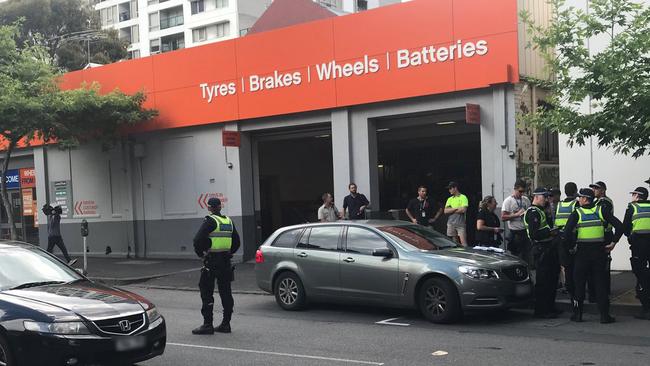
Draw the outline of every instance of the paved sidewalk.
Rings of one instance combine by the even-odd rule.
[[[134,284],[139,287],[150,288],[192,291],[198,291],[198,285],[202,264],[200,259],[128,259],[108,256],[108,257],[88,258],[88,276],[92,279],[111,285],[121,285]],[[620,315],[632,315],[638,312],[640,306],[635,294],[636,277],[630,272],[613,272],[611,278],[611,293],[612,313]],[[253,262],[236,264],[235,279],[232,285],[233,293],[254,294],[267,294],[259,289],[256,283]],[[558,306],[567,312],[571,310],[571,305],[567,295],[560,292],[558,296]],[[595,304],[585,303],[585,312],[597,314],[598,310]],[[75,267],[83,267],[82,259],[80,258]]]

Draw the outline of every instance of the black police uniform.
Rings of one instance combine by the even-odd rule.
[[[561,234],[564,230],[565,226],[558,226],[561,235],[557,236],[558,242],[558,248],[560,263],[564,268],[565,283],[565,287],[571,298],[572,304],[575,300],[575,288],[573,276],[574,270],[575,254],[574,243],[570,240],[565,240],[565,236]],[[568,197],[563,200],[564,203],[575,202],[576,197]],[[575,205],[578,205],[576,201]]]
[[[607,281],[607,269],[608,253],[604,247],[610,242],[590,243],[577,243],[577,233],[576,229],[579,221],[579,216],[576,210],[570,216],[563,232],[564,240],[572,244],[575,243],[575,248],[576,252],[575,256],[574,275],[575,296],[577,302],[574,308],[574,314],[571,319],[575,321],[582,321],[583,305],[586,293],[585,289],[586,283],[591,273],[593,276],[596,298],[601,317],[601,323],[609,323],[615,321],[609,314],[609,301]],[[601,211],[605,221],[602,225],[612,224],[614,228],[613,243],[617,243],[623,233],[622,230],[622,223],[608,211]],[[596,205],[592,203],[583,207],[586,209],[590,209]]]
[[[202,258],[204,266],[201,271],[199,286],[202,303],[201,313],[204,319],[204,325],[194,331],[195,334],[210,334],[213,321],[214,293],[215,278],[216,280],[219,294],[223,308],[223,320],[220,326],[215,331],[230,333],[230,322],[233,311],[234,302],[231,289],[231,282],[234,278],[234,274],[231,262],[232,255],[240,248],[240,238],[233,224],[232,233],[232,245],[229,252],[204,253],[209,250],[211,243],[209,236],[216,228],[216,221],[207,215],[194,238],[194,248],[197,255]],[[216,214],[219,216],[224,217],[222,214]],[[199,330],[203,328],[203,332]]]
[[[555,308],[556,292],[556,287],[558,280],[560,267],[558,254],[557,243],[552,234],[549,218],[547,218],[543,207],[533,205],[527,209],[524,219],[527,226],[527,230],[528,236],[532,244],[532,253],[536,269],[535,294],[535,317],[553,318],[557,316],[557,312]],[[542,227],[544,220],[549,225]]]
[[[634,211],[631,203],[626,210],[623,226],[624,233],[628,238],[630,244],[631,254],[630,262],[632,270],[637,278],[636,294],[641,303],[643,308],[641,312],[636,318],[640,318],[650,320],[650,234],[646,234],[632,233],[632,218]],[[648,199],[637,202],[640,203],[650,203]]]
[[[606,196],[599,198],[595,203],[600,206],[603,212],[609,212],[614,217],[614,211],[613,204],[610,198]],[[608,253],[607,264],[607,291],[608,297],[611,292],[611,264],[612,260],[611,253]],[[605,242],[609,243],[613,242],[614,236],[610,227],[606,227],[605,236]],[[591,297],[592,291],[595,289],[589,280],[588,283],[589,296]]]

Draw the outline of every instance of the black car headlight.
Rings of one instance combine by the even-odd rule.
[[[24,321],[23,324],[27,331],[31,331],[50,334],[67,335],[89,335],[91,333],[84,323],[80,321],[58,322],[47,323],[47,322]]]
[[[499,279],[498,273],[494,270],[474,267],[466,266],[460,266],[459,271],[464,274],[464,275],[473,279]]]

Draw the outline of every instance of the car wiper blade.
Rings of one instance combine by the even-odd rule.
[[[11,290],[23,289],[28,288],[42,286],[56,284],[62,284],[66,282],[62,281],[42,281],[40,282],[33,282],[25,283],[15,287],[11,288]]]

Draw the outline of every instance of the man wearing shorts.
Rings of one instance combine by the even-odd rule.
[[[460,193],[457,182],[450,182],[447,187],[451,196],[447,200],[445,206],[444,213],[449,215],[447,223],[447,235],[462,246],[467,246],[466,225],[466,212],[469,204],[466,196]]]

